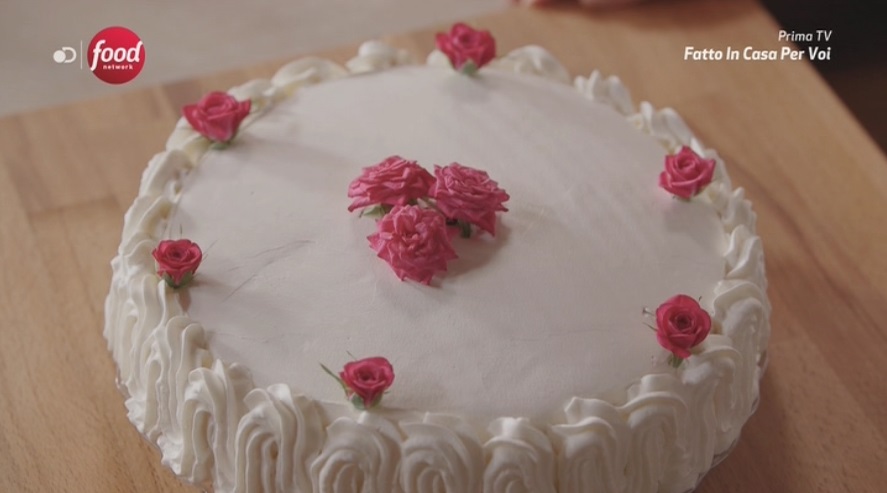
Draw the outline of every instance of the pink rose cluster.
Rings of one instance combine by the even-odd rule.
[[[370,246],[378,256],[387,262],[401,280],[409,279],[429,285],[435,273],[447,271],[447,262],[457,258],[451,239],[457,231],[464,237],[470,237],[473,227],[495,235],[496,213],[508,211],[503,205],[510,197],[486,172],[456,163],[445,166],[434,166],[434,176],[417,163],[395,155],[367,168],[349,185],[348,196],[353,199],[348,211],[363,209],[365,214],[380,216],[376,232],[368,236]]]

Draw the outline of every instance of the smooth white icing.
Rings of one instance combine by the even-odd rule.
[[[594,396],[633,381],[651,370],[651,360],[662,351],[639,317],[642,307],[654,307],[678,291],[704,297],[724,275],[725,238],[716,213],[702,202],[680,203],[656,186],[663,159],[662,147],[613,114],[610,108],[581,100],[568,86],[514,74],[488,72],[475,80],[449,70],[409,66],[365,77],[347,78],[306,89],[241,132],[234,146],[208,152],[186,181],[169,225],[169,235],[183,234],[207,248],[199,279],[188,291],[188,313],[206,327],[212,354],[247,366],[259,387],[282,382],[319,400],[342,401],[341,388],[321,372],[320,362],[338,368],[351,357],[385,355],[396,368],[397,384],[386,398],[386,407],[453,413],[474,420],[480,430],[498,416],[526,417],[541,423],[556,418],[571,396]],[[429,166],[455,161],[486,170],[512,195],[494,238],[484,235],[455,243],[460,259],[449,264],[450,271],[429,287],[398,280],[368,247],[366,237],[374,231],[374,221],[347,212],[347,185],[365,167],[393,154],[401,154]],[[558,123],[554,133],[540,131],[541,121]]]
[[[676,113],[641,103],[641,111],[628,120],[668,149],[685,144],[718,161],[716,180],[687,210],[711,209],[718,224],[721,272],[708,281],[703,303],[712,311],[715,331],[677,371],[648,361],[657,350],[646,348],[646,375],[621,380],[627,384],[596,395],[578,395],[548,405],[563,411],[541,419],[516,419],[508,412],[479,428],[480,416],[428,414],[429,407],[389,408],[411,384],[402,371],[381,412],[358,413],[344,405],[316,400],[319,396],[279,382],[258,386],[241,361],[220,358],[209,323],[192,315],[189,296],[212,285],[209,278],[194,290],[177,294],[156,278],[150,252],[169,227],[168,219],[185,188],[182,177],[200,171],[210,160],[197,163],[209,145],[180,122],[168,143],[168,149],[150,162],[137,198],[127,214],[106,307],[105,335],[118,366],[131,421],[161,448],[164,462],[188,482],[213,482],[216,491],[526,491],[682,492],[693,487],[715,458],[729,449],[756,403],[769,332],[769,313],[762,250],[754,229],[755,217],[741,189],[732,190],[721,159],[695,139]],[[345,70],[327,61],[307,59],[286,66],[269,82],[258,81],[234,89],[264,102],[243,133],[243,146],[284,101],[304,87],[344,76]],[[576,84],[588,98],[617,108],[626,108],[618,80],[595,78]],[[516,221],[507,241],[492,258],[504,257],[523,218],[518,197],[524,195],[521,184],[510,188],[499,167],[484,165],[513,195],[502,224]],[[437,291],[475,274],[481,277],[494,264],[492,260],[475,271],[446,277]],[[365,259],[380,280],[393,277],[378,259]],[[545,121],[535,126],[535,133],[560,131]],[[632,323],[626,329],[650,337],[649,331]],[[368,222],[349,217],[355,228]],[[418,159],[426,159],[425,149],[416,149]],[[306,377],[309,382],[325,380],[321,375]],[[207,259],[213,259],[214,248],[207,245]],[[355,244],[348,253],[364,251]],[[632,306],[640,321],[640,305]],[[641,303],[656,305],[658,298]],[[662,193],[652,188],[648,196]]]

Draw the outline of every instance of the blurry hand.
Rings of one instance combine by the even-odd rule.
[[[568,0],[561,2],[558,0],[512,0],[514,3],[527,6],[538,6],[557,3],[567,3],[567,1],[574,1],[584,6],[593,7],[605,7],[622,5],[640,2],[644,0]]]

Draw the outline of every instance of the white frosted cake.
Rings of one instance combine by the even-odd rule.
[[[106,307],[105,335],[117,364],[131,422],[162,451],[162,461],[184,480],[225,492],[516,493],[654,492],[681,493],[694,489],[702,475],[731,448],[756,405],[770,328],[762,249],[749,202],[732,186],[720,157],[697,140],[674,111],[635,105],[618,79],[594,73],[571,84],[564,68],[541,48],[529,46],[492,61],[470,75],[455,71],[446,55],[434,51],[425,64],[413,64],[408,53],[368,42],[346,68],[321,59],[304,59],[283,67],[271,80],[254,81],[228,91],[238,101],[251,101],[235,133],[214,146],[189,118],[181,120],[164,150],[150,162],[125,224]],[[495,234],[476,228],[470,238],[451,237],[455,257],[426,282],[400,278],[367,242],[380,219],[350,211],[349,185],[366,169],[395,154],[432,171],[455,163],[485,171],[509,197],[495,215]],[[350,361],[383,357],[394,370],[373,402],[359,403],[343,369]],[[202,260],[175,289],[171,277],[158,272],[158,243],[185,238],[202,247]],[[685,154],[711,166],[704,184],[679,201],[665,162]],[[705,332],[669,339],[664,323],[679,332],[705,319]],[[677,294],[697,311],[668,315]],[[437,212],[433,201],[411,200],[409,206]]]

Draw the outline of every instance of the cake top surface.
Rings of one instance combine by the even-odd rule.
[[[222,151],[210,150],[186,180],[168,226],[170,234],[182,233],[203,246],[207,255],[184,303],[189,315],[206,327],[211,352],[218,358],[247,366],[259,388],[279,382],[322,402],[342,402],[342,389],[321,371],[321,363],[337,369],[352,357],[386,356],[398,374],[381,410],[414,409],[463,415],[482,423],[500,416],[517,416],[546,421],[563,413],[565,403],[574,396],[593,397],[621,389],[663,363],[661,350],[641,313],[679,292],[701,297],[707,307],[716,284],[725,277],[725,232],[716,212],[705,203],[678,201],[656,185],[666,151],[657,140],[637,130],[612,108],[584,99],[571,88],[540,78],[489,70],[469,78],[442,67],[403,67],[331,81],[303,89],[244,128],[234,144]],[[374,231],[373,220],[348,212],[347,187],[361,170],[395,153],[429,167],[457,162],[487,171],[511,196],[495,234],[456,240],[459,259],[449,263],[449,271],[429,286],[399,280],[368,246],[367,236]]]

